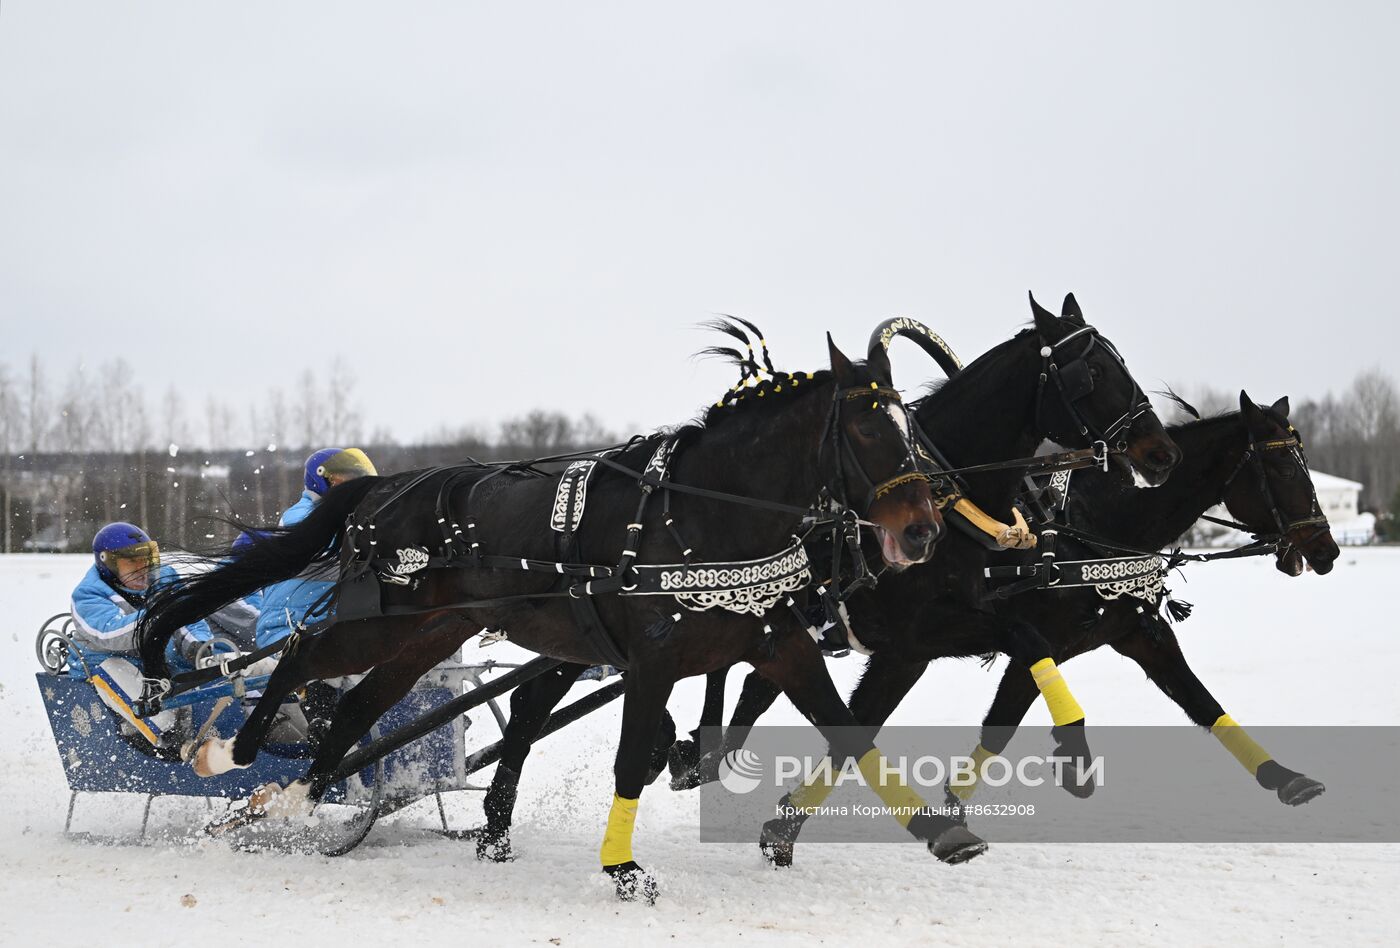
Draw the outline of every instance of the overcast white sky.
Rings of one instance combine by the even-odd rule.
[[[717,311],[740,313],[762,325],[785,368],[815,368],[824,362],[823,330],[857,353],[877,319],[909,314],[934,326],[969,360],[1027,319],[1026,290],[1052,306],[1070,289],[1150,389],[1160,380],[1247,388],[1262,401],[1344,387],[1359,368],[1394,361],[1400,104],[1400,3],[843,3],[62,3],[3,0],[0,14],[0,359],[15,365],[37,350],[52,364],[126,356],[152,391],[184,386],[197,413],[207,393],[290,384],[303,366],[326,367],[337,353],[356,365],[369,423],[408,439],[444,424],[490,423],[536,406],[594,413],[615,429],[684,421],[733,380],[729,368],[688,358],[709,341],[692,326]],[[895,363],[905,387],[930,377],[932,366],[912,349]]]

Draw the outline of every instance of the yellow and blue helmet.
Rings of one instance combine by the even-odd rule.
[[[328,478],[333,475],[351,479],[362,476],[372,476],[377,474],[375,466],[360,448],[324,448],[313,453],[306,459],[304,482],[306,489],[323,496],[329,488]]]

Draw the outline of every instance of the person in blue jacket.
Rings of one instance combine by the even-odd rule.
[[[70,676],[85,678],[84,663],[91,670],[110,657],[121,656],[140,669],[135,633],[149,591],[179,580],[174,567],[161,565],[158,545],[139,526],[117,521],[100,529],[93,540],[94,563],[72,593],[71,612],[74,621],[72,641],[79,654],[69,665]],[[209,627],[202,620],[180,628],[167,645],[167,659],[175,671],[190,671],[200,646],[211,638]]]
[[[68,659],[69,676],[89,680],[101,701],[124,721],[120,733],[139,747],[150,747],[158,754],[175,754],[188,726],[188,712],[166,711],[142,719],[132,708],[143,689],[142,670],[136,639],[137,624],[143,615],[147,596],[155,589],[180,581],[174,567],[161,564],[158,544],[138,526],[123,521],[105,525],[93,539],[94,564],[73,591],[71,602],[72,628],[70,640],[74,653]],[[180,628],[167,645],[166,658],[174,672],[193,670],[201,647],[212,640],[210,630],[202,620]]]
[[[324,604],[317,606],[338,576],[338,563],[315,563],[299,576],[266,587],[262,592],[262,602],[256,628],[256,645],[261,648],[286,639],[295,628],[308,626],[326,616],[328,612]],[[346,481],[378,473],[370,460],[359,448],[326,448],[314,452],[306,461],[304,471],[304,490],[299,500],[282,514],[278,526],[289,527],[305,519],[330,488]]]

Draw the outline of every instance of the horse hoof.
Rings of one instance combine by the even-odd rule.
[[[651,905],[655,903],[658,893],[658,885],[655,878],[633,860],[626,863],[603,867],[604,872],[608,874],[615,882],[617,898],[622,901],[636,901],[640,899]]]
[[[775,868],[790,868],[793,863],[796,835],[800,826],[781,820],[773,820],[764,824],[759,845],[765,859]]]
[[[1060,785],[1074,797],[1080,799],[1086,799],[1093,795],[1096,789],[1096,780],[1091,777],[1086,778],[1076,769],[1071,772],[1065,773]]]
[[[965,807],[967,801],[957,795],[946,783],[944,789],[944,805],[950,819],[959,825],[966,826],[967,818]]]
[[[256,788],[250,796],[247,802],[248,808],[253,809],[265,814],[269,803],[282,791],[281,786],[273,781]]]
[[[1299,806],[1308,802],[1325,792],[1325,786],[1320,782],[1299,774],[1277,790],[1278,799],[1285,804],[1291,806]]]
[[[513,861],[514,856],[510,840],[509,830],[499,831],[493,831],[483,827],[476,839],[476,855],[478,860],[500,863]]]
[[[682,781],[698,762],[700,757],[697,741],[689,740],[677,740],[669,749],[667,755],[667,763],[671,778],[671,786],[673,790],[682,788],[677,786],[678,781]]]
[[[933,840],[928,841],[929,851],[942,862],[952,865],[969,861],[987,850],[988,844],[963,826],[955,825],[946,830]]]
[[[192,766],[196,774],[204,779],[219,775],[234,769],[244,769],[250,765],[246,764],[240,765],[234,761],[232,750],[234,739],[221,739],[214,737],[205,741],[194,754]]]
[[[311,783],[301,780],[291,782],[284,790],[274,783],[268,784],[256,791],[250,801],[250,806],[259,806],[267,816],[276,819],[289,820],[309,816],[315,806],[310,799]],[[260,802],[255,802],[260,794],[267,793]]]
[[[678,775],[673,774],[671,789],[676,791],[694,789],[719,780],[719,764],[723,759],[723,755],[717,752],[711,752],[698,759],[690,769]]]
[[[1056,782],[1078,800],[1088,800],[1099,787],[1099,780],[1091,773],[1085,773],[1079,765],[1088,757],[1088,748],[1084,748],[1084,753],[1071,755],[1065,752],[1062,744],[1056,751],[1057,755],[1064,755],[1056,761]]]

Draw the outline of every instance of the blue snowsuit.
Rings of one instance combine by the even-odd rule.
[[[262,590],[261,610],[256,627],[256,644],[260,648],[285,639],[290,635],[295,624],[309,625],[327,615],[328,611],[324,605],[314,614],[309,614],[307,610],[333,586],[338,572],[338,563],[314,564],[299,576],[270,585]],[[284,513],[279,521],[279,526],[286,527],[299,523],[307,517],[321,498],[314,491],[304,490],[301,499]]]
[[[84,660],[92,671],[107,658],[118,655],[141,667],[135,639],[136,625],[144,614],[143,601],[144,591],[125,590],[126,594],[105,580],[94,564],[73,591],[71,602],[71,613],[74,620],[73,642],[83,661],[76,656],[69,664],[70,677],[85,678]],[[177,630],[166,647],[166,658],[175,672],[191,670],[195,650],[212,636],[206,622],[198,621]],[[174,567],[166,565],[160,568],[152,588],[180,581]]]

